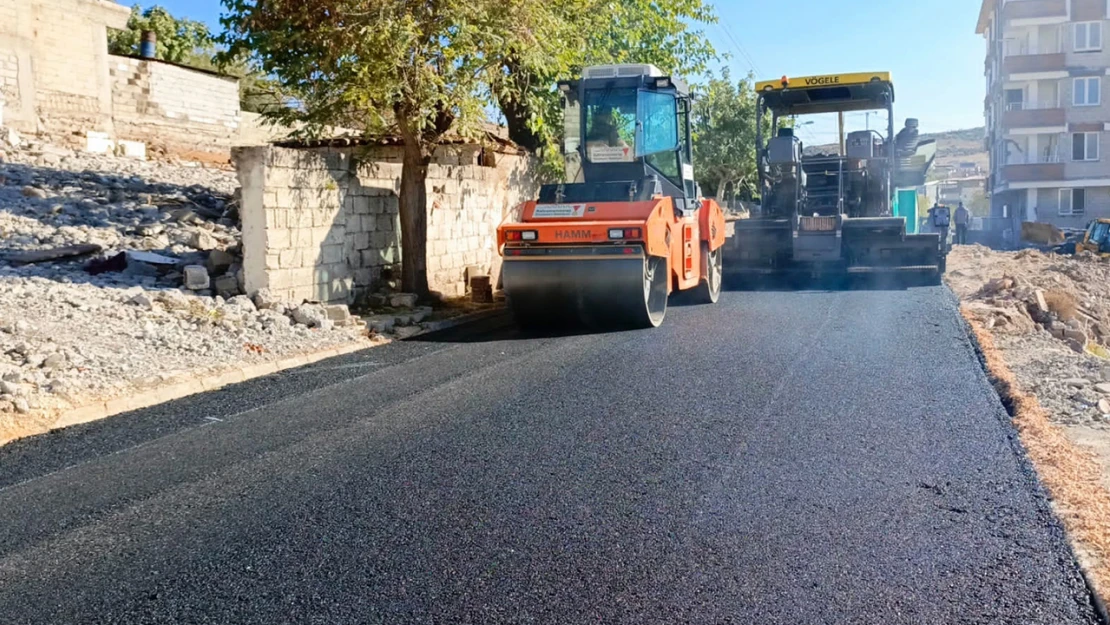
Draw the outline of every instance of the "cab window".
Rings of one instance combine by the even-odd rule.
[[[1090,241],[1095,243],[1102,244],[1107,243],[1107,235],[1110,234],[1110,223],[1096,222],[1092,224],[1090,237]]]
[[[593,162],[630,162],[635,160],[636,117],[637,107],[637,89],[608,89],[587,91],[584,104],[586,108],[586,157]]]
[[[673,93],[646,91],[640,91],[640,97],[639,116],[643,124],[642,134],[640,143],[637,147],[637,156],[643,156],[665,152],[674,152],[678,146],[679,138],[676,97]]]

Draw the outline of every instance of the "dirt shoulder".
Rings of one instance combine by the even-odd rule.
[[[1063,256],[1035,251],[1000,252],[979,246],[957,246],[949,257],[946,281],[960,300],[962,311],[977,333],[991,374],[1002,398],[1009,404],[1022,439],[1075,543],[1076,551],[1103,597],[1110,595],[1110,354],[1105,347],[1110,341],[1110,263],[1093,255]]]

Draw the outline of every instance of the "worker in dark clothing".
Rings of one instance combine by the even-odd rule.
[[[955,225],[955,239],[954,244],[958,244],[963,245],[967,243],[967,234],[971,219],[970,213],[961,201],[952,217]]]

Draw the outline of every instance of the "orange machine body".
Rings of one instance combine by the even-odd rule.
[[[707,276],[707,260],[703,252],[703,242],[708,251],[714,251],[724,244],[726,236],[724,213],[713,200],[703,200],[698,210],[684,214],[676,209],[671,197],[657,197],[647,201],[625,202],[589,202],[569,204],[541,204],[530,200],[520,208],[520,219],[506,222],[498,228],[498,249],[504,258],[511,261],[526,248],[553,247],[580,248],[598,246],[624,246],[629,252],[666,259],[670,275],[669,292],[691,289]],[[527,262],[543,262],[542,258],[528,256]],[[584,256],[580,260],[588,261],[596,257]]]

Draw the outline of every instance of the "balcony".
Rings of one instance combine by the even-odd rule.
[[[1036,128],[1061,127],[1066,126],[1066,117],[1065,110],[1053,104],[1034,105],[1030,104],[1015,103],[1008,105],[1002,119],[1002,125],[1004,129]]]
[[[1036,163],[1034,164],[1008,164],[1003,169],[1003,178],[1006,183],[1025,182],[1060,181],[1064,179],[1064,163]]]
[[[1058,71],[1066,71],[1066,54],[1058,52],[1050,53],[1036,53],[1011,55],[1004,58],[1002,71],[1004,75],[1049,72]]]
[[[1016,1],[1012,0],[1005,3],[1002,14],[1003,19],[1007,21],[1023,19],[1032,19],[1062,17],[1066,18],[1068,14],[1067,0],[1026,0]]]

